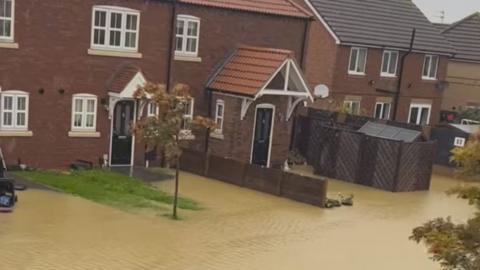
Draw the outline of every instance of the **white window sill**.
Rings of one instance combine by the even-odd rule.
[[[394,74],[389,74],[383,73],[381,75],[382,78],[395,78],[398,76]]]
[[[222,133],[216,132],[212,132],[211,134],[210,132],[210,137],[213,138],[217,139],[222,140],[224,139],[224,135]]]
[[[14,49],[18,49],[19,48],[19,44],[17,43],[5,41],[0,40],[0,48]]]
[[[431,81],[437,81],[437,78],[426,77],[422,77],[422,80]]]
[[[367,74],[364,72],[357,72],[349,71],[348,74],[351,75],[360,76],[364,76]]]
[[[33,132],[32,131],[24,130],[0,130],[0,137],[31,137],[33,136]]]
[[[98,138],[102,135],[101,134],[100,132],[90,131],[69,131],[68,134],[69,137],[74,138]]]
[[[195,62],[201,62],[202,60],[203,59],[197,56],[188,55],[177,53],[175,53],[174,60],[178,61]]]
[[[89,55],[102,56],[118,57],[127,58],[142,58],[143,56],[142,54],[137,52],[121,51],[110,50],[102,49],[88,49],[88,53]]]

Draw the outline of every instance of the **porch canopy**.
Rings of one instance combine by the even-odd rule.
[[[287,114],[287,120],[291,117],[295,107],[301,102],[309,100],[313,102],[313,97],[300,68],[294,58],[294,53],[289,50],[277,49],[260,47],[240,46],[224,61],[220,67],[213,75],[207,83],[207,88],[213,91],[237,96],[242,99],[241,120],[245,117],[249,107],[253,102],[263,96],[269,95],[280,96],[286,96],[289,100]]]

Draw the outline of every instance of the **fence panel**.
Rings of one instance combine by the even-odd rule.
[[[277,169],[267,168],[263,168],[259,166],[255,165],[247,165],[246,169],[247,168],[244,181],[244,186],[260,191],[276,195],[280,195],[280,187],[282,179],[282,171]]]
[[[196,174],[201,175],[205,175],[206,165],[206,158],[204,153],[202,152],[192,150],[188,149],[184,149],[180,161],[180,168],[185,171]]]
[[[207,177],[216,179],[236,185],[243,186],[243,181],[246,168],[247,164],[242,162],[230,159],[227,159],[215,156],[209,156],[209,166],[207,172]]]
[[[363,135],[358,133],[350,132],[340,132],[338,137],[339,141],[337,153],[336,164],[334,165],[335,171],[335,178],[341,179],[352,183],[356,182],[357,178],[357,169],[359,165],[361,153],[361,142],[363,139]]]
[[[371,158],[375,158],[374,164],[374,168],[372,180],[372,187],[390,191],[394,191],[397,174],[398,161],[400,148],[401,148],[402,142],[395,141],[382,139],[378,138],[369,138],[373,141],[378,145],[376,156]]]
[[[281,193],[282,196],[288,198],[298,201],[307,203],[323,207],[325,203],[327,191],[327,184],[328,182],[324,179],[317,179],[305,176],[294,174],[288,173],[284,173],[282,184]]]
[[[423,143],[420,142],[416,143],[406,143],[402,145],[402,152],[397,186],[396,191],[407,191],[428,190],[430,187],[431,177],[433,166],[433,159],[431,158],[435,153],[435,143],[431,142],[427,142]]]

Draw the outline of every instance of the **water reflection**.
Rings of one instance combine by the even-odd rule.
[[[349,208],[345,207],[333,210],[326,210],[187,174],[182,174],[181,189],[183,195],[200,201],[205,208],[201,211],[180,211],[183,221],[174,221],[148,213],[128,213],[72,196],[46,191],[30,190],[20,194],[20,203],[13,214],[0,215],[0,269],[199,269],[220,269],[225,270],[244,269],[337,269],[399,270],[412,269],[435,270],[440,268],[429,260],[424,248],[408,240],[411,229],[432,217],[452,215],[455,219],[464,220],[473,212],[462,200],[447,197],[443,192],[456,183],[451,179],[436,175],[430,192],[395,194],[334,181],[329,184],[330,193],[334,195],[339,192],[355,194],[355,207]],[[157,184],[164,189],[173,189],[173,182],[167,181]]]

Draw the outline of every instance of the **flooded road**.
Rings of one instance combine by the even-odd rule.
[[[258,269],[289,270],[293,269],[378,270],[438,270],[439,266],[429,260],[424,247],[407,240],[412,228],[433,217],[451,215],[456,220],[464,220],[474,211],[462,201],[445,195],[444,190],[456,185],[455,180],[435,175],[431,192],[394,194],[335,181],[329,182],[329,193],[335,196],[338,192],[355,194],[355,207],[326,210],[188,174],[182,174],[181,185],[181,194],[199,201],[205,209],[198,211],[180,211],[183,220],[175,221],[147,213],[128,213],[72,196],[48,191],[30,190],[19,194],[19,203],[14,213],[0,215],[0,269],[124,269],[235,270]],[[171,190],[174,186],[172,180],[157,184],[164,190]]]

